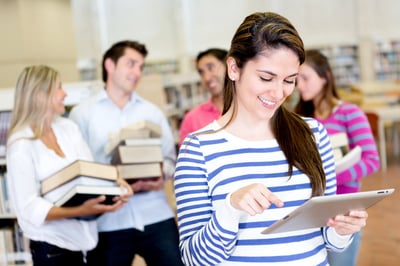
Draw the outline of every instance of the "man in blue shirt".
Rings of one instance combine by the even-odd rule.
[[[131,266],[135,254],[141,255],[148,265],[183,265],[180,257],[177,227],[174,219],[175,215],[169,204],[164,191],[164,179],[172,178],[175,169],[176,153],[172,131],[164,114],[158,107],[142,98],[135,91],[141,77],[147,51],[144,45],[135,41],[122,41],[115,44],[104,53],[102,65],[102,73],[106,88],[73,108],[69,117],[78,124],[86,141],[89,145],[96,161],[104,163],[110,163],[111,155],[105,154],[104,149],[108,142],[110,134],[115,134],[123,127],[143,120],[147,120],[160,126],[162,130],[163,176],[155,181],[139,181],[132,184],[132,189],[136,192],[127,205],[117,211],[102,216],[98,219],[99,239],[98,245],[94,251],[89,252],[88,256],[96,258],[96,265],[108,265]]]

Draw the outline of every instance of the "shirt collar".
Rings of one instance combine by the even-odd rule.
[[[111,100],[108,95],[105,88],[101,90],[100,91],[96,96],[96,101],[99,102],[111,102]],[[143,101],[143,97],[142,99],[135,91],[133,93],[132,91],[131,97],[129,103],[130,105],[135,103],[137,102],[141,102]]]

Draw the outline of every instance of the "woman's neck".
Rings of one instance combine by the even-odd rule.
[[[319,103],[318,107],[316,108],[314,112],[314,116],[317,118],[324,119],[328,118],[332,113],[334,108],[338,103],[339,105],[339,99],[333,98],[332,97],[331,101],[326,100]]]
[[[51,126],[51,124],[46,124],[41,135],[40,139],[45,146],[49,149],[54,151],[57,155],[61,157],[65,157],[65,155],[58,143],[57,138]]]

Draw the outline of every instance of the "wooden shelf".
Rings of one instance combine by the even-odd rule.
[[[381,80],[390,81],[400,80],[400,40],[391,40],[393,41],[379,42],[376,43],[375,60],[375,76],[377,80]]]

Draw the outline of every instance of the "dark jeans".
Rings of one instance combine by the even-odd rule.
[[[131,266],[135,254],[142,256],[146,262],[147,266],[178,266],[183,265],[180,257],[178,232],[175,220],[172,218],[165,221],[145,226],[144,231],[140,231],[135,229],[128,229],[116,231],[99,233],[99,242],[96,248],[88,253],[88,264],[92,266],[98,266],[102,265],[107,266]]]
[[[84,261],[84,254],[80,251],[72,251],[55,246],[45,242],[33,241],[32,239],[30,242],[30,248],[32,256],[33,264],[35,266],[82,266],[87,264]]]

